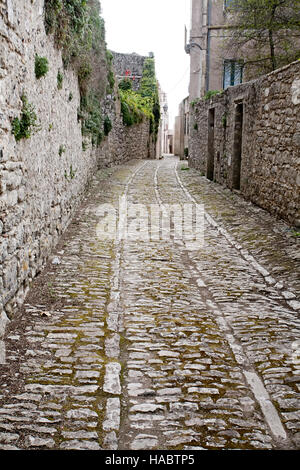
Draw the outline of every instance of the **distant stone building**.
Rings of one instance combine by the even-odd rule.
[[[168,106],[167,95],[161,88],[160,84],[158,84],[159,90],[159,95],[161,114],[161,118],[159,130],[158,134],[157,149],[157,158],[159,158],[164,154],[170,153],[169,150],[169,119]]]
[[[111,51],[113,55],[113,61],[115,73],[118,80],[120,81],[125,78],[131,79],[132,83],[132,88],[135,92],[139,90],[140,84],[143,74],[144,63],[148,56],[142,56],[135,53],[128,54]]]
[[[210,90],[221,90],[242,83],[243,79],[243,63],[240,57],[233,57],[229,52],[224,50],[224,40],[226,33],[226,13],[230,0],[191,0],[191,26],[189,42],[186,40],[186,52],[190,54],[190,86],[189,91],[190,101],[203,96]]]
[[[145,61],[149,58],[154,58],[153,53],[150,52],[148,56],[143,56],[136,53],[122,53],[111,51],[113,58],[113,63],[115,75],[119,83],[125,78],[130,80],[132,84],[132,89],[135,91],[139,91],[141,83],[143,77]],[[155,157],[160,158],[163,153],[168,153],[167,149],[168,147],[168,136],[167,138],[169,120],[168,113],[162,109],[167,106],[167,95],[162,91],[159,83],[157,82],[159,93],[159,98],[161,110],[161,119],[156,142]]]
[[[188,154],[189,140],[189,97],[187,97],[179,104],[179,112],[175,119],[174,142],[174,151],[175,155],[180,157],[180,159],[186,158]]]

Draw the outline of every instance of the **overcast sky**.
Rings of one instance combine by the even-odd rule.
[[[189,57],[184,50],[184,26],[190,27],[190,0],[101,0],[102,14],[106,27],[106,40],[108,48],[117,52],[130,53],[134,52],[141,55],[146,55],[150,52],[154,52],[155,56],[157,77],[163,90],[168,96],[168,100],[170,116],[170,128],[174,127],[174,119],[178,112],[178,105],[188,94],[189,72]]]

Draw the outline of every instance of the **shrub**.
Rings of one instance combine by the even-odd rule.
[[[78,73],[79,86],[82,94],[84,94],[86,90],[87,86],[87,82],[90,76],[91,76],[92,70],[91,64],[87,62],[83,62],[79,68]]]
[[[63,79],[64,77],[61,71],[59,70],[57,74],[57,85],[58,89],[62,89],[63,83]]]
[[[66,150],[65,146],[61,145],[60,144],[59,151],[59,156],[63,156],[62,155]]]
[[[158,91],[158,87],[155,75],[155,66],[153,58],[147,58],[144,63],[143,76],[141,82],[139,91],[133,91],[130,80],[128,78],[121,81],[119,85],[119,93],[121,101],[121,110],[123,117],[123,123],[128,126],[142,122],[145,116],[149,121],[149,131],[156,138],[158,132],[160,117],[160,108]]]
[[[160,109],[158,87],[155,71],[155,60],[152,54],[152,56],[146,59],[144,63],[143,72],[143,76],[141,82],[139,92],[143,98],[148,98],[151,109],[151,113],[153,117],[153,123],[150,129],[154,134],[156,138],[158,132],[161,113],[160,114]]]
[[[62,52],[63,63],[65,68],[70,65],[77,72],[80,90],[81,104],[78,114],[78,119],[81,123],[83,136],[91,137],[93,145],[98,145],[103,137],[103,123],[101,113],[101,101],[106,94],[113,94],[115,79],[112,65],[113,54],[106,49],[104,20],[100,16],[100,5],[99,0],[44,0],[45,14],[44,18],[46,33],[53,35],[55,44]],[[106,76],[102,77],[98,65],[106,61]],[[72,100],[73,96],[70,92],[68,100]]]
[[[41,77],[46,75],[49,69],[48,63],[48,59],[45,57],[41,57],[37,55],[36,54],[35,61],[35,74],[37,79],[41,78]]]
[[[106,115],[104,122],[104,135],[107,136],[110,132],[112,128],[112,124],[110,118],[107,116]]]
[[[22,108],[21,117],[19,118],[14,118],[12,122],[12,133],[15,137],[17,142],[23,138],[27,139],[31,137],[31,136],[35,131],[39,130],[39,126],[37,126],[37,116],[34,109],[33,105],[28,102],[26,95],[22,95],[21,99],[23,104]]]
[[[134,118],[130,108],[127,102],[123,100],[121,100],[121,111],[123,119],[123,124],[130,126],[134,124]]]
[[[214,96],[219,95],[217,94],[222,94],[222,91],[218,90],[211,90],[207,91],[207,92],[204,97],[204,100],[208,100],[212,98]]]
[[[132,90],[132,83],[130,79],[126,78],[124,78],[119,84],[119,89],[120,89],[124,91]]]
[[[69,181],[73,180],[75,177],[77,172],[78,171],[73,169],[72,165],[70,165],[69,175],[66,169],[64,174],[65,178],[66,179]]]
[[[99,146],[101,142],[103,137],[102,128],[102,116],[100,102],[101,97],[94,90],[90,90],[86,95],[82,96],[81,101],[81,105],[80,109],[78,113],[78,117],[82,122],[82,134],[85,136],[90,136],[92,140],[92,144]]]
[[[123,117],[123,123],[128,126],[142,122],[144,117],[146,117],[150,120],[150,124],[153,118],[151,102],[148,98],[144,98],[138,93],[131,90],[126,91],[120,90],[119,91],[121,102],[121,110]]]

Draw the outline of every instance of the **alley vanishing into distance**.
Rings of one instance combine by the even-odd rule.
[[[231,192],[208,180],[171,155],[161,160],[137,160],[99,172],[94,178],[87,196],[45,269],[33,283],[25,304],[12,321],[8,323],[0,351],[0,449],[86,449],[135,450],[158,449],[180,450],[197,449],[298,449],[300,440],[299,361],[300,338],[299,303],[299,249],[297,239],[285,224]],[[106,203],[118,205],[122,195],[134,204],[204,204],[205,216],[204,245],[197,248],[180,239],[159,241],[101,240],[96,235],[99,205]]]

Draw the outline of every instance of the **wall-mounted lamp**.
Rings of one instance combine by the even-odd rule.
[[[203,49],[199,44],[194,42],[190,42],[190,43],[185,45],[185,50],[187,54],[191,54],[190,53],[192,47],[197,47],[201,50],[203,50]]]

